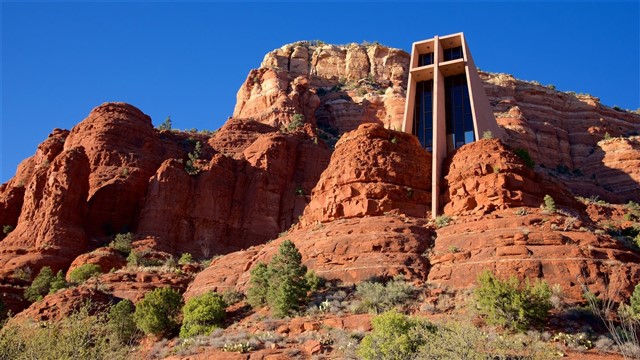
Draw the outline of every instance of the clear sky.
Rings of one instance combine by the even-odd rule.
[[[86,117],[92,108],[108,101],[123,101],[133,104],[152,117],[155,125],[170,115],[175,128],[218,129],[232,113],[237,92],[251,68],[257,68],[266,53],[287,43],[302,40],[322,40],[328,43],[344,44],[352,42],[375,41],[409,51],[413,41],[456,32],[464,31],[477,66],[484,70],[510,73],[521,79],[556,85],[558,90],[591,93],[607,105],[633,109],[640,108],[640,8],[638,0],[622,2],[423,2],[403,3],[366,2],[234,2],[199,2],[183,3],[161,2],[119,2],[97,3],[65,2],[2,2],[1,13],[1,163],[0,184],[13,176],[18,163],[35,152],[37,146],[55,127],[69,129]]]

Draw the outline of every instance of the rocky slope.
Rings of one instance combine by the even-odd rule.
[[[238,93],[234,116],[212,135],[153,129],[150,118],[131,104],[109,103],[99,106],[70,131],[56,129],[38,148],[35,155],[21,163],[14,178],[0,187],[0,224],[16,228],[0,241],[0,292],[4,303],[16,313],[28,306],[20,294],[43,266],[69,271],[86,263],[99,265],[104,274],[75,289],[64,290],[30,306],[23,318],[53,319],[71,310],[78,299],[93,298],[105,303],[115,298],[140,299],[148,290],[167,285],[185,292],[186,299],[207,290],[246,289],[251,267],[272,257],[282,239],[291,239],[302,252],[304,263],[323,277],[352,284],[374,277],[402,276],[416,283],[428,282],[454,292],[469,290],[481,269],[489,268],[501,274],[532,278],[542,277],[563,287],[570,301],[580,301],[579,276],[596,292],[605,293],[604,277],[625,297],[640,278],[638,251],[607,234],[601,219],[610,216],[576,201],[573,195],[592,196],[619,203],[640,199],[640,147],[637,134],[640,130],[640,115],[614,110],[600,104],[597,98],[563,93],[502,74],[481,74],[499,123],[506,131],[503,140],[483,140],[463,147],[448,159],[446,180],[441,195],[452,224],[438,229],[430,220],[431,158],[413,136],[395,131],[402,121],[409,54],[376,44],[340,46],[303,42],[284,46],[266,55],[260,68],[251,71]],[[197,267],[170,269],[127,267],[125,257],[106,246],[116,233],[133,232],[133,250],[163,262],[187,252],[199,259],[222,255],[196,276]],[[545,214],[538,209],[547,193],[555,199],[563,214]],[[529,169],[513,150],[524,147],[538,165]],[[603,140],[607,132],[613,139]]]

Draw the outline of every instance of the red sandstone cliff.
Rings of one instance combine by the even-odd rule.
[[[478,272],[488,267],[500,273],[543,278],[562,285],[575,300],[579,297],[575,281],[579,274],[597,291],[605,291],[601,278],[607,274],[625,295],[640,277],[638,254],[606,235],[595,235],[599,225],[591,221],[573,195],[596,196],[613,202],[640,201],[640,149],[637,135],[640,130],[640,115],[610,109],[591,96],[574,96],[501,74],[481,74],[499,124],[507,131],[504,140],[484,140],[463,147],[448,159],[446,185],[441,189],[446,211],[456,224],[438,230],[428,222],[431,157],[412,136],[394,131],[401,126],[409,56],[404,51],[377,45],[336,46],[303,42],[282,47],[266,55],[260,69],[252,70],[239,91],[234,117],[213,135],[155,130],[148,115],[128,104],[109,103],[99,106],[70,131],[56,129],[38,148],[35,155],[21,163],[14,178],[0,187],[0,224],[16,227],[0,244],[0,285],[3,301],[16,312],[27,306],[20,297],[28,281],[13,278],[17,269],[29,269],[33,278],[42,266],[66,270],[88,262],[100,265],[103,271],[124,266],[124,258],[104,247],[116,233],[132,231],[135,235],[134,248],[150,251],[152,256],[165,259],[186,252],[201,258],[225,253],[191,282],[190,276],[148,273],[135,274],[126,269],[99,277],[99,282],[110,295],[136,300],[155,286],[167,285],[184,290],[189,285],[187,297],[209,289],[246,288],[250,267],[272,256],[280,240],[261,246],[298,222],[286,236],[297,244],[307,265],[326,278],[356,283],[372,276],[404,275],[415,281],[430,281],[455,290],[470,288]],[[39,305],[34,304],[29,313],[59,314],[52,303],[97,295],[83,288],[51,295]],[[537,208],[548,193],[573,216],[541,214]],[[202,146],[197,175],[189,175],[185,169],[188,154],[199,140]],[[511,150],[526,148],[538,165],[530,170]],[[304,116],[304,126],[288,129],[296,113]],[[528,215],[515,215],[515,209],[522,206]],[[602,140],[607,132],[614,139]]]

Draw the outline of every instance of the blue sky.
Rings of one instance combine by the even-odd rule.
[[[70,128],[87,116],[91,109],[106,101],[124,101],[137,106],[158,124],[170,115],[176,128],[218,129],[232,113],[237,92],[251,68],[257,68],[268,51],[294,41],[316,39],[339,44],[367,41],[375,41],[409,51],[412,41],[464,31],[476,64],[484,70],[510,73],[521,79],[556,85],[558,90],[589,93],[600,98],[604,104],[632,109],[640,108],[640,5],[636,0],[624,2],[423,2],[403,3],[366,2],[279,2],[194,2],[188,3],[112,2],[106,3],[56,2],[1,2],[2,42],[1,51],[1,183],[12,177],[19,162],[32,154],[53,128]]]

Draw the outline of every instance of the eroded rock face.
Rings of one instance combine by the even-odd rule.
[[[486,91],[499,124],[505,131],[504,142],[514,148],[520,147],[527,149],[533,160],[547,168],[570,174],[564,181],[573,192],[588,197],[596,192],[601,198],[613,202],[623,202],[640,199],[640,194],[628,191],[634,185],[627,174],[635,162],[631,161],[626,165],[617,164],[617,159],[626,158],[638,159],[636,141],[631,138],[622,141],[628,141],[628,145],[623,145],[619,142],[609,145],[600,143],[607,133],[612,137],[627,137],[640,134],[640,115],[624,111],[618,111],[600,104],[599,99],[590,95],[578,95],[560,92],[536,83],[517,80],[511,75],[481,73]],[[619,144],[623,149],[617,150]],[[635,187],[638,188],[636,177]]]
[[[87,237],[83,227],[87,210],[86,200],[89,188],[89,162],[83,148],[70,148],[61,153],[46,167],[39,167],[26,189],[22,211],[16,227],[0,244],[0,278],[5,278],[14,274],[16,270],[29,268],[33,276],[37,275],[41,267],[49,266],[55,271],[66,268],[76,256],[87,250]]]
[[[63,149],[64,143],[69,132],[68,130],[54,129],[47,139],[40,144],[37,149],[35,155],[22,161],[19,166],[14,177],[8,182],[0,186],[0,220],[0,226],[9,226],[16,227],[20,214],[24,200],[25,190],[39,168],[46,168]],[[0,233],[0,239],[5,237],[5,233]]]
[[[409,54],[401,50],[377,45],[362,45],[352,44],[345,46],[321,45],[302,42],[283,46],[266,55],[259,69],[252,71],[238,93],[234,116],[238,118],[249,118],[277,127],[289,125],[295,113],[303,115],[306,122],[337,134],[353,130],[363,123],[383,123],[387,128],[400,129],[404,110],[404,92],[408,75]]]
[[[307,198],[328,162],[330,151],[321,144],[316,144],[309,133],[314,134],[311,129],[304,128],[294,133],[260,132],[265,125],[235,122],[230,126],[221,129],[211,141],[214,145],[222,142],[224,151],[235,158],[219,154],[214,155],[197,176],[189,176],[184,169],[184,164],[174,159],[165,161],[150,180],[149,188],[140,218],[138,233],[141,237],[153,237],[157,243],[155,249],[175,254],[188,252],[197,257],[208,257],[263,243],[290,227],[302,213],[307,203]],[[257,132],[245,132],[238,142],[227,141],[241,129],[251,127],[258,128]]]
[[[443,186],[445,206],[444,213],[450,215],[486,214],[498,209],[504,209],[522,206],[537,207],[543,204],[544,195],[551,195],[558,206],[565,206],[580,211],[585,207],[575,200],[573,196],[561,182],[527,167],[521,159],[505,147],[499,139],[484,139],[466,145],[458,149],[448,161],[443,168],[448,169]]]
[[[438,229],[435,244],[429,257],[432,266],[428,278],[428,282],[449,289],[460,290],[474,287],[477,276],[484,270],[489,270],[503,278],[514,275],[521,279],[544,278],[549,285],[559,284],[568,303],[583,301],[581,283],[585,284],[594,294],[604,294],[615,299],[628,299],[640,277],[640,256],[607,235],[596,235],[589,228],[590,224],[579,219],[556,214],[552,215],[544,214],[538,210],[529,208],[527,215],[517,216],[513,210],[499,211],[493,216],[468,221]]]
[[[65,149],[83,146],[89,159],[90,169],[88,202],[87,229],[90,234],[98,236],[109,236],[116,233],[127,232],[135,227],[135,220],[139,212],[142,199],[145,195],[149,177],[153,175],[162,160],[163,154],[160,137],[153,127],[149,117],[133,106],[123,103],[106,103],[93,109],[89,116],[72,129],[65,143]]]
[[[430,207],[431,197],[431,156],[420,145],[416,138],[405,133],[387,130],[378,124],[363,124],[355,131],[345,134],[337,144],[329,165],[314,188],[311,201],[305,210],[301,224],[308,225],[317,222],[325,222],[343,218],[382,215],[393,210],[411,216],[424,217]]]
[[[263,245],[232,253],[214,260],[208,268],[198,274],[184,295],[186,299],[211,290],[220,291],[231,289],[243,291],[248,288],[251,269],[260,262],[268,262],[277,253],[279,245],[286,239],[291,240],[299,250],[304,264],[325,279],[336,279],[348,284],[358,283],[376,277],[389,278],[398,275],[404,276],[408,281],[426,278],[430,266],[423,254],[433,243],[433,231],[427,225],[425,220],[400,216],[369,216],[361,218],[344,219],[305,228],[300,227],[279,239]]]

